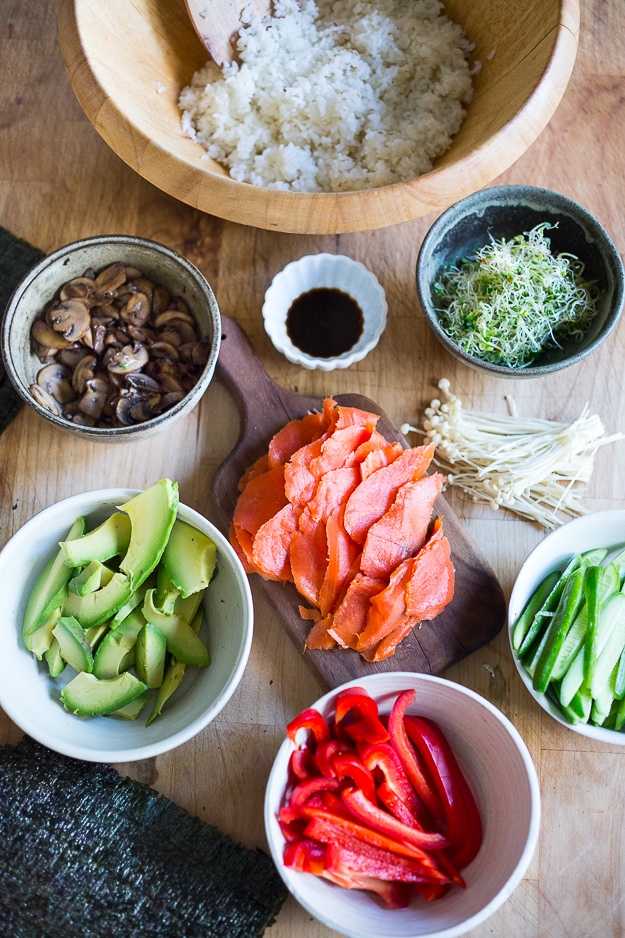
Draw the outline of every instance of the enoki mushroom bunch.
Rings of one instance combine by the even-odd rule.
[[[418,432],[435,442],[437,447],[434,462],[447,476],[447,483],[463,490],[476,502],[484,502],[496,511],[503,506],[521,517],[537,522],[546,528],[554,528],[572,517],[587,513],[574,484],[589,482],[593,471],[595,454],[600,447],[625,438],[620,432],[607,436],[600,418],[590,413],[587,404],[576,421],[569,423],[516,416],[512,399],[506,398],[511,411],[508,416],[465,410],[460,398],[451,393],[449,379],[442,378],[438,384],[443,400],[434,399],[426,409],[422,430],[405,423],[401,428],[402,433]]]

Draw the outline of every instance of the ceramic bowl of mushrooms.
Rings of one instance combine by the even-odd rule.
[[[221,332],[220,310],[208,281],[188,259],[165,245],[137,237],[108,235],[80,240],[59,248],[34,267],[15,289],[4,315],[1,332],[2,355],[7,374],[21,397],[42,417],[58,427],[88,439],[110,443],[146,438],[170,427],[196,406],[212,379],[219,351]]]

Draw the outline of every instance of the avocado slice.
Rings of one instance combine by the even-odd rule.
[[[90,644],[83,629],[78,621],[72,616],[61,616],[53,629],[53,634],[59,644],[62,657],[76,671],[92,672],[93,667],[93,656]]]
[[[53,631],[61,615],[61,608],[59,607],[52,612],[48,619],[35,631],[24,637],[25,644],[28,650],[32,652],[39,661],[48,650],[54,640]]]
[[[161,561],[157,568],[156,593],[155,592],[154,602],[157,608],[163,612],[169,614],[173,613],[175,605],[180,593],[169,577],[164,563]]]
[[[94,675],[100,679],[109,679],[116,676],[126,669],[133,663],[135,655],[134,650],[138,635],[145,624],[145,620],[140,610],[136,609],[114,630],[109,630],[100,643],[94,657],[93,670]]]
[[[55,610],[62,605],[67,594],[68,582],[73,572],[73,568],[65,563],[65,553],[60,549],[47,564],[37,580],[29,597],[24,615],[23,628],[23,636],[26,647],[28,648],[27,637],[44,624]],[[83,535],[86,525],[86,519],[80,515],[74,522],[67,535],[66,543]]]
[[[79,596],[74,593],[69,593],[63,605],[63,616],[74,616],[85,629],[101,624],[114,615],[128,599],[131,593],[131,587],[129,579],[122,573],[116,572],[107,584],[94,592]]]
[[[206,590],[200,590],[183,599],[180,595],[174,606],[174,613],[178,615],[186,621],[191,624],[199,609]]]
[[[184,676],[186,669],[185,663],[174,658],[172,656],[165,670],[163,680],[157,691],[153,708],[146,722],[146,727],[161,714],[164,705],[179,686]],[[203,610],[199,607],[190,625],[195,634],[199,634],[203,617]]]
[[[90,627],[84,631],[94,654],[103,637],[109,632],[109,626],[108,621],[97,626]]]
[[[214,542],[205,534],[186,522],[176,519],[163,554],[163,560],[168,576],[184,598],[207,587],[215,571],[217,548]]]
[[[116,511],[97,527],[77,539],[69,540],[61,543],[61,548],[65,555],[66,561],[75,567],[83,567],[95,560],[103,562],[113,557],[125,554],[128,548],[131,537],[131,526],[129,517],[121,511]]]
[[[100,680],[92,674],[80,671],[63,689],[59,698],[64,706],[73,713],[84,716],[101,715],[110,713],[123,708],[146,690],[146,686],[130,672],[126,671],[116,677],[106,680]]]
[[[107,716],[117,718],[129,720],[136,720],[151,695],[148,689],[123,707],[119,709],[106,714]]]
[[[66,662],[62,655],[59,643],[55,637],[53,637],[50,647],[44,654],[44,656],[49,672],[51,678],[56,678],[63,672],[66,666]]]
[[[137,495],[124,505],[118,507],[128,515],[131,523],[131,534],[129,546],[120,564],[120,571],[128,576],[133,590],[138,588],[156,567],[160,560],[166,545],[177,514],[179,500],[177,483],[164,478]]]
[[[137,675],[141,681],[151,688],[158,688],[163,683],[167,646],[165,635],[152,623],[146,622],[137,636],[135,651],[135,668]]]
[[[94,560],[88,564],[77,574],[69,580],[68,587],[70,591],[82,596],[101,587],[103,565],[100,561]]]
[[[128,599],[118,610],[111,619],[109,625],[111,629],[117,628],[122,621],[137,607],[143,604],[146,591],[156,585],[156,576],[151,574],[148,578],[139,588],[132,591]]]
[[[156,626],[165,636],[167,644],[167,649],[172,655],[185,663],[198,667],[207,667],[210,663],[210,655],[205,645],[187,622],[179,616],[164,614],[154,606],[154,590],[147,590],[143,606],[143,613],[147,621]]]

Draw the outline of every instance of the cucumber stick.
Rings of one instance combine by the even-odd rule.
[[[544,693],[547,689],[556,660],[568,633],[584,602],[584,585],[586,577],[586,570],[583,565],[576,569],[568,579],[563,590],[558,606],[547,631],[547,638],[537,663],[533,679],[533,685],[536,692]]]
[[[603,568],[598,565],[592,565],[586,568],[584,578],[584,592],[586,603],[588,623],[584,648],[584,685],[590,687],[597,660],[597,636],[601,605],[601,589],[603,573]]]
[[[601,610],[597,630],[597,668],[599,665],[599,660],[611,634],[620,621],[625,622],[625,595],[618,593],[609,598]],[[568,706],[576,692],[582,687],[584,680],[584,650],[583,646],[575,657],[563,678],[560,688],[560,701],[563,706]],[[606,676],[607,681],[611,669],[609,669]],[[602,666],[602,674],[605,667],[605,662]]]
[[[582,562],[581,554],[577,554],[571,560],[565,569],[559,576],[533,620],[518,650],[519,657],[523,658],[530,652],[535,642],[555,612],[567,582],[571,575],[578,569]]]
[[[552,680],[559,680],[563,678],[576,655],[585,642],[588,619],[588,607],[584,604],[572,625],[556,660],[552,673]],[[602,607],[609,597],[617,593],[620,587],[620,580],[618,570],[614,563],[610,563],[603,571],[600,590],[600,601]],[[625,680],[625,658],[624,660],[624,682]]]
[[[560,578],[560,572],[554,571],[546,577],[531,597],[525,608],[515,623],[512,634],[512,644],[515,651],[519,650],[537,614],[541,609],[545,601]]]
[[[619,617],[607,638],[603,648],[599,654],[589,682],[591,694],[594,698],[598,698],[603,692],[610,679],[613,671],[618,665],[619,659],[625,645],[625,614]]]

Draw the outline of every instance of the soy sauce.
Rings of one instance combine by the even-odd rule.
[[[292,304],[287,314],[287,333],[292,343],[304,353],[317,358],[333,358],[346,352],[354,346],[362,334],[364,322],[362,311],[357,303],[351,296],[336,288],[314,288],[298,297]]]

